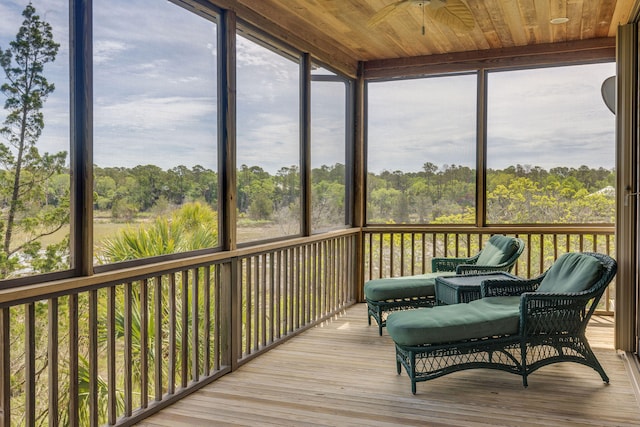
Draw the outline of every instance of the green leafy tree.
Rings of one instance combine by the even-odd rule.
[[[47,186],[50,179],[64,170],[67,152],[41,154],[36,145],[44,127],[43,104],[56,87],[48,82],[43,73],[45,64],[54,61],[59,47],[54,41],[50,24],[40,19],[32,5],[28,3],[22,14],[24,19],[15,39],[6,50],[0,49],[0,64],[7,80],[0,87],[0,92],[7,97],[4,105],[7,115],[0,130],[0,137],[5,141],[0,143],[1,186],[0,203],[3,207],[0,218],[0,229],[3,239],[0,257],[0,277],[5,277],[18,266],[13,255],[29,247],[33,254],[34,244],[44,236],[54,233],[68,223],[68,193],[56,204],[47,204]],[[20,242],[15,238],[19,232]]]

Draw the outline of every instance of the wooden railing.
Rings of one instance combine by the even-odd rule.
[[[238,367],[256,355],[335,314],[354,302],[353,260],[358,230],[346,230],[325,235],[243,250],[197,257],[52,283],[0,291],[0,340],[3,344],[0,354],[0,425],[130,425]]]
[[[548,269],[561,253],[575,251],[588,251],[604,253],[615,257],[615,227],[597,226],[568,227],[564,226],[501,226],[481,228],[425,227],[382,226],[378,227],[365,227],[364,232],[364,280],[386,277],[394,277],[431,272],[431,258],[436,257],[470,257],[479,251],[492,234],[504,234],[518,237],[524,240],[526,246],[512,273],[526,278],[535,277]],[[600,302],[599,314],[612,314],[615,301],[615,278]]]
[[[568,251],[596,251],[614,255],[614,227],[534,227],[456,228],[387,226],[345,230],[310,237],[109,272],[86,277],[0,290],[0,367],[0,425],[131,425],[233,370],[272,347],[334,315],[356,301],[364,283],[355,281],[362,266],[365,279],[430,272],[430,259],[435,256],[468,256],[477,252],[492,233],[520,236],[527,245],[513,273],[529,278],[547,269],[559,254]],[[611,313],[615,296],[607,293],[601,311]],[[355,263],[362,248],[363,266]]]
[[[241,360],[251,358],[282,338],[297,333],[326,319],[354,301],[353,262],[355,255],[355,235],[351,234],[340,238],[313,241],[308,243],[249,254],[238,258],[239,272],[241,276],[240,297],[241,304],[242,330],[238,341],[242,343],[241,352]]]

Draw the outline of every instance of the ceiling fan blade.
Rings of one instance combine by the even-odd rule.
[[[462,0],[447,0],[445,5],[443,7],[433,8],[427,7],[426,10],[429,15],[435,20],[455,30],[462,31],[471,31],[475,26],[475,21],[471,11]]]
[[[369,27],[373,27],[377,25],[389,17],[401,11],[411,4],[411,0],[399,0],[384,7],[377,12],[368,20],[367,25]]]

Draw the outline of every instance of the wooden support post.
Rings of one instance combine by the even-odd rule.
[[[364,63],[360,62],[358,70],[358,75],[355,83],[354,98],[354,129],[353,164],[353,202],[354,206],[353,213],[353,226],[361,229],[358,235],[357,234],[354,254],[355,256],[353,283],[354,288],[353,293],[356,301],[364,301],[363,287],[364,279],[364,248],[362,228],[366,222],[366,211],[365,207],[366,197],[366,169],[365,164],[366,158],[365,135],[366,131],[365,110],[365,94]]]
[[[301,55],[300,74],[300,178],[301,198],[300,202],[301,208],[301,232],[303,236],[310,236],[312,232],[311,215],[311,192],[312,188],[311,183],[311,103],[311,58],[309,54],[305,53]]]
[[[218,24],[218,76],[219,98],[218,106],[219,134],[219,168],[220,184],[219,199],[223,208],[220,234],[222,249],[228,251],[236,249],[237,245],[236,214],[236,149],[236,13],[230,10],[222,10]],[[236,369],[241,351],[241,323],[242,319],[240,311],[239,291],[241,275],[236,271],[238,264],[236,258],[220,265],[220,274],[218,284],[220,288],[220,302],[219,306],[221,323],[220,334],[221,365],[231,366],[232,370]]]

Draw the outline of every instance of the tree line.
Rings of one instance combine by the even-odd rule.
[[[615,219],[615,170],[582,166],[578,168],[560,167],[545,169],[541,167],[517,164],[503,169],[487,169],[486,174],[486,202],[487,222],[492,224],[581,223],[613,223]],[[476,187],[476,170],[466,166],[454,165],[436,165],[427,161],[420,172],[384,171],[378,174],[369,174],[367,178],[367,195],[368,221],[372,223],[423,223],[442,224],[475,223]]]

